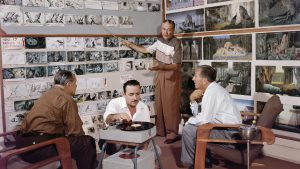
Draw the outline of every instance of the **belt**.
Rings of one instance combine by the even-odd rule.
[[[65,135],[63,134],[53,134],[38,132],[33,131],[31,132],[26,132],[28,133],[21,132],[20,134],[25,137],[36,136],[41,136],[56,137],[61,137]]]

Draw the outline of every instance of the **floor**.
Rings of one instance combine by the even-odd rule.
[[[178,141],[172,144],[164,144],[164,138],[162,137],[156,137],[155,139],[157,144],[159,145],[162,151],[161,158],[164,169],[186,169],[188,168],[181,167],[179,163],[180,159],[181,149],[181,141]],[[300,164],[296,164],[269,157],[265,157],[258,159],[252,163],[251,169],[300,169]],[[248,167],[236,165],[232,163],[225,162],[221,160],[214,160],[213,168],[211,169],[245,169]],[[21,168],[22,164],[22,162],[16,162],[19,160],[14,159],[9,163],[9,167],[8,168],[12,169],[16,169]],[[59,164],[53,164],[54,166],[46,167],[44,168],[51,169],[56,169]]]
[[[181,141],[178,141],[172,144],[165,144],[163,143],[164,139],[163,137],[156,137],[156,142],[160,147],[162,151],[161,158],[163,165],[164,169],[186,169],[179,164],[181,151]],[[262,158],[255,160],[252,164],[250,168],[253,169],[300,169],[300,164],[296,164],[269,157],[262,157]],[[244,166],[240,166],[232,163],[225,162],[219,159],[220,160],[214,160],[213,168],[211,169],[245,169],[248,167]]]

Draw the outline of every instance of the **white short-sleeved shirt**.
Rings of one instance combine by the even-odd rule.
[[[148,53],[152,53],[156,52],[156,56],[155,54],[156,59],[162,63],[167,64],[174,64],[181,63],[182,55],[182,50],[181,41],[178,39],[174,37],[170,40],[166,40],[162,38],[160,38],[152,45],[147,47],[146,49]]]
[[[136,107],[136,112],[132,117],[130,112],[127,106],[126,102],[125,97],[118,97],[120,98],[115,98],[110,101],[107,106],[104,115],[104,121],[106,121],[106,119],[110,114],[127,113],[132,119],[134,121],[150,122],[150,112],[148,106],[144,103],[140,101],[139,102]]]

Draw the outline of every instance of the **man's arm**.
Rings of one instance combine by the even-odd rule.
[[[152,67],[148,69],[154,71],[163,70],[176,70],[180,69],[181,64],[160,64],[162,65],[157,64]]]
[[[136,45],[126,40],[123,40],[122,43],[126,46],[138,52],[143,53],[148,53],[147,49],[145,47]]]
[[[105,122],[108,124],[109,124],[114,121],[118,121],[122,122],[123,120],[130,121],[131,119],[131,117],[126,113],[120,113],[116,114],[109,114],[106,118]]]

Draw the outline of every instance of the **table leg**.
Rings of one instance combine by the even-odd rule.
[[[133,159],[134,165],[134,169],[137,169],[137,166],[138,154],[137,154],[139,146],[136,146],[134,150],[134,152],[135,158]]]
[[[103,145],[102,146],[102,147],[99,159],[99,163],[97,168],[100,169],[104,168],[103,167],[103,160],[106,153],[106,150],[107,144],[105,141]]]
[[[250,148],[250,140],[247,140],[247,169],[250,169],[250,156],[249,158],[250,154],[249,156]]]
[[[157,148],[156,149],[156,144],[154,138],[151,138],[151,139],[154,149],[156,157],[157,161],[158,159],[159,167],[160,169],[164,169],[163,168],[160,158]]]

